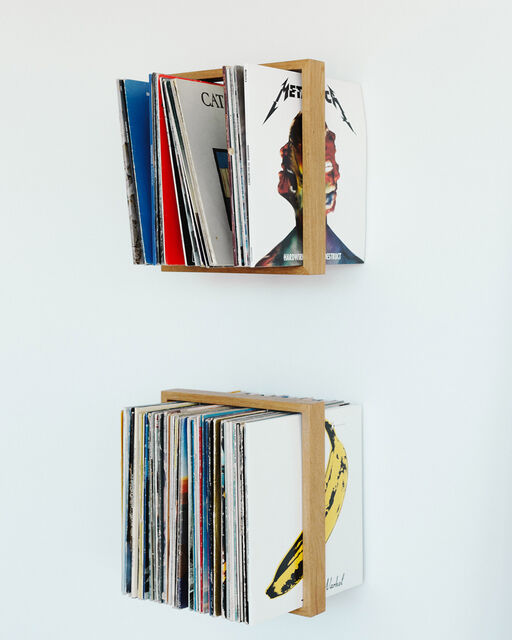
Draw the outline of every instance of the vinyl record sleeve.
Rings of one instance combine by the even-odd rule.
[[[142,239],[143,261],[147,264],[154,264],[156,259],[154,248],[154,234],[152,218],[151,189],[150,131],[149,116],[149,83],[127,79],[122,82],[124,86],[124,95],[134,181],[135,185],[135,200],[138,221],[135,228],[132,220],[132,241],[134,245],[134,249],[138,249],[139,233]],[[134,262],[141,263],[141,259],[134,254]]]
[[[184,138],[192,161],[193,177],[197,191],[195,195],[200,209],[199,214],[203,227],[203,233],[209,244],[211,251],[212,265],[233,265],[233,243],[230,225],[231,213],[227,206],[223,189],[222,171],[227,172],[227,148],[224,107],[224,86],[184,79],[174,79],[173,83],[179,97],[185,127]]]
[[[178,411],[191,405],[186,402],[173,402],[161,404],[133,407],[134,416],[133,421],[133,493],[132,502],[133,506],[131,528],[132,556],[131,596],[143,598],[142,574],[144,544],[143,511],[144,495],[143,491],[144,487],[144,423],[146,414],[151,411],[158,411],[172,409]]]
[[[155,108],[156,118],[154,124],[156,131],[154,138],[158,147],[158,164],[157,168],[158,176],[157,182],[158,200],[157,214],[160,218],[161,242],[163,250],[162,263],[169,265],[185,265],[180,221],[170,148],[163,102],[161,79],[174,77],[169,75],[153,74],[153,99],[156,103]]]
[[[245,424],[245,455],[247,546],[247,568],[249,624],[257,623],[301,607],[303,595],[302,579],[298,580],[288,576],[292,587],[279,594],[279,589],[287,578],[276,579],[283,562],[302,531],[301,464],[301,420],[299,415],[289,414],[279,417]],[[326,543],[326,595],[329,596],[362,583],[363,577],[362,520],[362,472],[361,407],[353,405],[326,407],[326,533],[329,537]],[[331,512],[328,502],[334,506],[342,504],[338,512]],[[261,460],[265,460],[266,472],[262,472]],[[335,474],[327,476],[327,470],[333,470]]]
[[[300,73],[256,65],[245,65],[245,103],[248,179],[249,234],[252,266],[296,266],[302,264],[302,80]],[[360,87],[353,83],[331,80],[326,80],[326,233],[326,264],[358,263],[363,261],[365,249],[366,166],[366,135],[363,103]]]
[[[188,538],[188,500],[189,488],[188,465],[188,449],[187,430],[183,420],[176,421],[179,434],[179,442],[178,455],[179,459],[178,474],[178,492],[176,497],[177,523],[177,529],[175,539],[176,551],[172,554],[176,559],[176,567],[170,582],[170,591],[174,595],[168,602],[179,608],[187,607],[189,600],[189,577],[188,573],[189,567]]]
[[[128,407],[123,410],[121,414],[122,424],[122,529],[122,587],[123,593],[131,595],[131,568],[133,547],[132,546],[132,528],[133,508],[132,495],[129,488],[132,486],[133,478],[133,408]]]
[[[191,191],[188,184],[186,169],[187,165],[184,153],[183,136],[183,125],[179,105],[175,97],[171,79],[163,78],[161,82],[167,131],[173,176],[179,214],[179,220],[181,227],[181,235],[186,264],[201,266],[205,264],[203,257],[203,247],[202,238],[192,203]]]
[[[366,205],[366,129],[364,109],[361,87],[357,84],[338,80],[326,79],[326,128],[326,220],[327,224],[326,247],[326,265],[364,263],[365,255]]]
[[[247,513],[247,563],[249,623],[253,624],[288,612],[301,606],[302,584],[278,598],[270,599],[266,592],[278,566],[286,552],[302,529],[301,512],[301,417],[297,414],[289,414],[245,423],[245,466]]]
[[[225,66],[223,70],[226,103],[225,107],[226,117],[226,128],[229,150],[228,162],[230,191],[231,195],[230,202],[234,249],[237,265],[244,266],[249,263],[249,250],[247,216],[247,166],[245,128],[244,70],[244,66]]]

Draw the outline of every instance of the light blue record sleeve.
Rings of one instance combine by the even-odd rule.
[[[150,100],[150,86],[148,82],[129,80],[125,80],[125,92],[134,167],[137,196],[141,226],[144,255],[146,264],[156,264],[156,253],[155,230],[153,221],[151,187]]]

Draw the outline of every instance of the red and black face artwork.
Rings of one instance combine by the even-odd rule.
[[[326,129],[325,148],[325,174],[326,196],[326,200],[325,204],[326,208],[326,215],[333,211],[336,205],[337,187],[338,181],[340,177],[339,166],[336,161],[335,154],[336,156],[335,135],[332,131]]]
[[[282,160],[281,165],[282,169],[279,173],[278,191],[293,207],[297,211],[301,211],[303,204],[303,176],[302,153],[302,114],[298,114],[294,120],[290,129],[289,140],[280,150]],[[325,174],[326,196],[325,205],[327,214],[333,211],[336,205],[337,185],[340,177],[339,166],[336,161],[336,155],[335,134],[326,127],[325,148]]]
[[[297,211],[302,209],[302,192],[303,180],[302,157],[302,115],[300,112],[295,118],[291,126],[289,136],[289,140],[280,150],[282,160],[281,165],[282,169],[279,173],[278,193],[291,203],[292,207]]]

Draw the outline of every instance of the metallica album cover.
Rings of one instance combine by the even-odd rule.
[[[248,176],[247,194],[251,266],[294,266],[302,264],[302,82],[300,73],[256,65],[246,65],[244,69],[245,116]],[[326,265],[363,263],[365,255],[366,171],[366,132],[363,100],[360,86],[353,83],[327,79],[325,91],[326,109],[325,140],[326,157],[325,166],[326,200]]]

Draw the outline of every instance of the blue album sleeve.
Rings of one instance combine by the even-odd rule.
[[[156,251],[155,234],[152,211],[151,180],[150,135],[150,86],[148,82],[125,80],[125,92],[136,185],[145,262],[149,264],[156,264]]]

